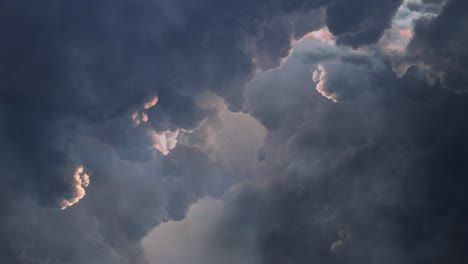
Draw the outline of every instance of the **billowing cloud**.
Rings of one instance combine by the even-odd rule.
[[[147,110],[153,107],[157,104],[158,100],[158,97],[153,97],[151,100],[145,103],[143,108],[146,110]]]
[[[171,149],[175,148],[177,143],[177,137],[179,134],[179,130],[174,131],[176,132],[167,131],[159,134],[158,133],[154,131],[150,131],[152,137],[154,141],[154,148],[156,149],[164,155],[167,155]]]
[[[257,263],[258,259],[253,241],[246,238],[243,243],[235,246],[215,239],[217,230],[216,227],[223,213],[223,205],[222,201],[209,198],[203,198],[191,206],[186,218],[182,221],[176,222],[171,221],[163,224],[149,233],[143,240],[143,246],[145,250],[145,254],[150,264],[160,263],[175,264],[183,264],[188,262],[196,264],[213,264],[222,262],[230,264],[239,263]]]
[[[306,39],[315,39],[329,44],[333,44],[335,42],[335,38],[334,37],[330,32],[329,30],[325,28],[318,29],[320,30],[310,32],[304,36],[299,40],[297,41],[299,42]]]
[[[329,94],[326,89],[326,78],[327,74],[326,69],[322,66],[324,65],[318,64],[317,69],[313,72],[312,76],[312,80],[316,83],[316,89],[321,95],[330,100],[336,103],[337,102],[337,98],[336,94],[333,93]]]
[[[412,263],[423,261],[427,263],[462,262],[465,257],[459,246],[463,239],[460,235],[466,228],[464,223],[456,220],[465,218],[464,188],[468,169],[464,162],[467,126],[464,109],[468,99],[467,95],[456,95],[446,91],[437,83],[432,87],[427,84],[423,71],[414,66],[401,78],[397,77],[386,57],[376,57],[373,49],[361,50],[359,56],[347,48],[326,47],[312,40],[300,44],[287,62],[279,69],[259,75],[248,88],[249,112],[269,128],[265,143],[262,175],[248,184],[238,185],[226,198],[222,232],[217,236],[228,237],[232,243],[240,242],[245,231],[254,236],[261,263]],[[321,64],[327,69],[327,82],[341,98],[333,105],[317,93],[310,93],[310,70]],[[440,241],[444,241],[445,247],[440,247]]]
[[[61,203],[61,209],[63,210],[79,202],[86,194],[85,188],[89,186],[90,182],[90,179],[88,174],[84,171],[84,167],[80,165],[76,169],[73,175],[72,183],[73,189],[73,197],[72,197],[68,199],[64,199]]]
[[[3,40],[0,44],[0,166],[2,181],[0,196],[0,262],[9,263],[119,264],[156,262],[233,263],[463,263],[464,199],[466,165],[465,95],[449,94],[441,85],[463,94],[465,81],[464,2],[456,0],[428,1],[314,0],[166,1],[58,1],[38,2],[5,0],[0,3]],[[423,77],[426,72],[435,84],[430,88]],[[175,256],[168,252],[174,247],[182,254]],[[182,237],[182,231],[201,239]],[[407,73],[398,78],[392,70]],[[318,92],[312,90],[311,74]],[[158,240],[162,233],[171,239]],[[199,199],[208,195],[217,200]],[[157,241],[156,249],[148,241]]]
[[[440,7],[441,12],[431,16],[424,16],[415,21],[414,36],[408,46],[407,51],[404,57],[398,60],[397,64],[400,68],[404,66],[403,71],[411,65],[416,65],[425,71],[429,82],[433,84],[438,81],[446,88],[457,93],[465,93],[467,85],[464,80],[467,71],[466,64],[466,56],[465,47],[468,43],[464,33],[462,33],[468,22],[463,14],[467,7],[464,1],[451,0],[449,1],[426,1],[425,5]],[[422,9],[427,10],[427,7]]]
[[[338,0],[331,3],[327,10],[327,25],[329,29],[337,38],[337,43],[354,46],[355,47],[367,44],[372,44],[378,41],[384,32],[390,25],[393,17],[404,0],[375,1],[361,0],[353,1],[353,7],[351,8],[348,1],[344,0]]]
[[[118,3],[107,1],[97,4],[90,1],[65,3],[54,1],[41,5],[30,2],[3,1],[1,8],[5,12],[0,21],[5,25],[4,36],[8,41],[2,42],[0,53],[3,59],[1,90],[5,115],[22,115],[22,121],[9,123],[9,133],[17,135],[16,131],[37,131],[30,145],[37,148],[29,153],[31,160],[38,160],[35,154],[44,151],[35,141],[46,142],[52,153],[43,157],[63,156],[62,164],[50,167],[57,173],[48,173],[45,164],[54,164],[56,160],[39,162],[35,171],[40,171],[44,178],[55,177],[57,188],[63,191],[64,175],[60,172],[81,158],[79,153],[73,153],[71,145],[82,135],[93,137],[113,146],[123,159],[146,160],[151,158],[152,139],[141,135],[143,128],[133,128],[134,124],[145,125],[159,134],[165,131],[190,130],[198,127],[208,114],[194,103],[194,96],[208,90],[220,96],[231,110],[240,110],[244,102],[244,88],[258,68],[265,70],[278,66],[289,53],[295,40],[329,23],[333,23],[336,35],[347,34],[347,29],[336,30],[335,16],[329,13],[347,9],[340,1],[297,1],[293,3],[281,0],[265,1],[244,1],[224,5],[208,0],[196,5],[181,2],[153,1],[138,1],[130,3]],[[24,144],[23,137],[10,137],[11,147],[19,149]],[[47,203],[55,207],[59,196],[42,199]],[[365,12],[355,17],[355,23],[363,19],[369,22]],[[45,187],[37,195],[54,195]],[[121,120],[130,117],[134,123],[129,125]],[[78,22],[84,15],[87,21]],[[388,14],[379,18],[390,16],[391,9]],[[383,27],[374,31],[381,32]]]
[[[148,122],[149,118],[147,113],[143,110],[148,110],[156,105],[158,101],[158,97],[153,97],[151,100],[145,103],[142,110],[134,112],[131,117],[131,118],[136,126],[141,125],[139,124],[144,123]]]
[[[414,28],[417,21],[424,20],[429,20],[433,19],[439,15],[446,1],[432,1],[410,0],[405,0],[399,8],[392,21],[391,27],[386,30],[378,45],[383,53],[390,57],[393,69],[399,77],[405,74],[408,69],[417,63],[409,61],[407,57],[407,49],[414,36]],[[413,51],[409,51],[409,53],[413,53]]]

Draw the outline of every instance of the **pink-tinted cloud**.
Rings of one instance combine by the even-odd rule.
[[[325,68],[321,65],[320,64],[317,66],[317,70],[314,71],[312,75],[312,80],[317,83],[316,85],[316,89],[321,95],[330,100],[336,103],[338,101],[337,99],[337,95],[334,93],[329,93],[326,88],[326,80],[327,72]]]
[[[296,41],[298,42],[307,39],[312,39],[319,40],[319,41],[331,44],[334,44],[335,42],[335,38],[331,32],[326,28],[322,28],[322,29],[315,31],[311,32],[307,34],[299,40]]]
[[[158,97],[156,96],[154,97],[149,101],[144,104],[144,108],[145,110],[149,109],[153,107],[157,104],[158,100]]]
[[[164,155],[168,155],[170,151],[171,150],[175,148],[177,144],[177,138],[179,134],[179,130],[177,130],[173,132],[169,131],[163,132],[158,134],[158,133],[154,131],[150,131],[152,139],[153,139],[153,147],[157,150],[162,154]]]
[[[84,168],[81,164],[75,171],[74,173],[72,182],[73,186],[73,197],[69,199],[64,199],[61,204],[61,209],[63,210],[79,202],[86,194],[85,188],[89,186],[90,182],[90,179],[88,174],[84,171]]]

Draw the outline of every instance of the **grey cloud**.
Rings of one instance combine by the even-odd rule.
[[[137,137],[129,126],[120,127],[122,116],[129,116],[149,98],[156,95],[160,98],[160,103],[148,112],[150,123],[155,130],[174,130],[178,128],[190,129],[198,125],[207,114],[194,104],[192,96],[206,89],[211,90],[223,98],[231,109],[239,110],[243,103],[243,87],[252,77],[257,67],[264,69],[278,66],[282,58],[288,54],[295,36],[293,25],[298,17],[302,18],[301,26],[308,25],[310,30],[318,28],[322,23],[310,15],[313,10],[328,5],[328,1],[254,1],[221,4],[214,1],[206,1],[200,6],[177,1],[172,3],[143,1],[131,3],[104,1],[97,3],[86,1],[64,3],[57,1],[39,5],[26,1],[5,1],[2,5],[4,36],[7,41],[2,43],[3,70],[2,75],[2,102],[9,107],[5,110],[9,116],[22,115],[30,130],[44,133],[42,141],[51,140],[50,145],[63,144],[56,141],[58,137],[63,137],[66,144],[74,141],[78,133],[88,133],[74,129],[98,123],[119,123],[109,131],[99,135],[103,141],[115,145],[124,158],[131,158],[131,154],[124,153],[124,147],[111,138],[123,138],[124,143],[128,138]],[[64,168],[79,161],[80,157],[72,158],[59,167]],[[73,154],[70,150],[61,148],[59,156],[64,158]],[[145,150],[134,159],[143,160],[149,157]],[[345,8],[338,3],[329,10],[340,10]],[[19,140],[11,138],[10,143],[20,145]],[[10,129],[20,129],[18,124],[12,123]],[[307,16],[315,22],[307,24]],[[55,125],[65,128],[50,128]],[[123,136],[114,135],[122,131]]]
[[[433,19],[423,18],[415,22],[414,37],[407,49],[406,63],[411,63],[419,65],[427,71],[428,77],[431,81],[440,81],[443,86],[457,93],[465,93],[467,85],[466,81],[464,77],[467,72],[467,61],[466,48],[468,41],[464,32],[467,26],[468,21],[464,14],[467,9],[467,5],[465,1],[450,0],[445,4],[439,16]]]
[[[373,1],[361,0],[355,1],[351,4],[345,0],[336,0],[327,8],[327,25],[331,32],[337,36],[337,43],[348,45],[356,47],[361,45],[372,44],[378,41],[382,35],[385,29],[389,28],[392,19],[398,8],[402,4],[403,0],[378,1],[380,2]]]
[[[197,264],[212,264],[221,262],[226,263],[257,263],[256,251],[252,240],[246,239],[242,244],[232,248],[232,244],[224,244],[220,241],[213,239],[218,231],[214,228],[218,225],[224,209],[222,201],[209,198],[203,198],[192,205],[185,219],[179,222],[171,222],[165,223],[155,229],[143,240],[143,244],[149,263],[154,263],[181,264],[189,262]]]
[[[247,172],[232,172],[232,164],[214,159],[200,146],[184,142],[164,157],[154,150],[153,142],[147,131],[194,130],[218,113],[216,109],[205,109],[196,103],[196,96],[208,90],[224,99],[229,109],[239,111],[243,108],[245,87],[259,68],[265,70],[278,66],[291,49],[294,42],[309,31],[324,26],[323,12],[328,12],[327,22],[343,43],[355,46],[377,40],[387,22],[368,27],[375,17],[366,15],[377,10],[374,6],[352,18],[356,28],[338,28],[343,19],[335,15],[349,8],[340,1],[204,1],[197,3],[182,1],[54,1],[43,3],[25,0],[14,1],[7,0],[0,3],[0,55],[2,59],[0,65],[0,167],[2,174],[0,213],[8,216],[1,224],[2,261],[13,263],[44,262],[61,263],[144,263],[139,242],[146,233],[161,222],[184,217],[191,203],[206,195],[219,196],[240,178],[233,175]],[[87,195],[76,204],[63,212],[51,209],[59,207],[64,199],[73,199],[76,190],[72,175],[79,165],[90,171],[91,183],[86,189]],[[300,93],[282,102],[277,94],[265,93],[278,103],[278,108],[270,106],[272,115],[286,111],[292,118],[301,106],[292,99],[308,93],[293,88],[291,93]],[[134,113],[144,111],[149,120],[136,127],[131,117]],[[279,115],[267,123],[258,113],[257,118],[268,127],[282,127]],[[380,17],[389,18],[397,1],[388,1],[388,11],[378,11]],[[156,96],[160,99],[154,107],[144,109],[144,104]],[[249,145],[248,157],[255,158]],[[226,160],[236,154],[222,156]],[[354,41],[345,40],[351,34]],[[259,105],[259,113],[266,110]],[[271,155],[266,151],[266,161]]]
[[[440,1],[426,1],[421,3],[417,2],[408,2],[407,6],[409,10],[418,12],[423,13],[439,14],[442,8],[442,6],[441,6],[445,1],[446,0],[442,0]]]
[[[466,205],[464,201],[467,167],[465,162],[467,125],[464,108],[468,99],[465,95],[455,95],[442,89],[440,85],[430,86],[426,83],[423,72],[413,66],[401,80],[395,76],[386,58],[369,58],[365,64],[355,64],[343,61],[334,65],[336,69],[330,72],[334,91],[342,96],[342,102],[334,103],[322,97],[314,89],[309,75],[316,65],[330,63],[329,57],[305,60],[299,56],[307,54],[307,41],[281,68],[259,76],[250,86],[247,95],[250,113],[269,128],[264,149],[263,173],[257,181],[239,186],[228,196],[220,236],[229,238],[232,243],[242,243],[242,234],[246,232],[254,235],[262,263],[438,263],[442,262],[459,263],[465,259],[463,238],[467,229],[463,220],[466,216]],[[337,241],[345,241],[338,252],[330,249]]]

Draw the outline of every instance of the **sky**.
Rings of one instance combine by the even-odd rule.
[[[333,264],[458,264],[467,262],[468,210],[468,80],[468,1],[462,0],[136,0],[2,0],[0,10],[0,264],[295,264],[310,263]]]

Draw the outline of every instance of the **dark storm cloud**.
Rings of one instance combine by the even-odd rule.
[[[0,167],[2,174],[0,213],[6,216],[1,222],[1,260],[7,263],[144,263],[139,241],[150,229],[164,221],[183,218],[190,204],[205,195],[218,196],[237,179],[221,160],[212,159],[204,149],[186,142],[164,157],[155,150],[155,133],[193,130],[203,125],[205,120],[216,113],[217,109],[205,109],[196,103],[196,97],[207,90],[223,98],[231,110],[240,110],[244,102],[244,87],[258,69],[266,70],[280,65],[285,56],[289,55],[294,41],[327,24],[337,36],[340,43],[356,46],[378,40],[399,2],[385,0],[381,10],[361,0],[352,10],[358,11],[348,23],[342,15],[350,8],[342,1],[284,1],[181,1],[50,1],[46,3],[26,0],[14,1],[7,0],[0,3]],[[87,196],[72,208],[62,211],[46,208],[64,207],[64,201],[76,201],[84,195],[79,188],[86,186],[73,176],[81,165],[92,182],[86,188]],[[144,106],[156,96],[159,101],[150,107]],[[141,121],[137,126],[132,118],[136,112]]]
[[[19,197],[8,210],[4,209],[5,216],[2,220],[2,238],[0,239],[2,258],[6,263],[32,263],[36,260],[52,263],[80,263],[84,260],[88,263],[145,263],[140,241],[154,226],[171,219],[178,220],[184,217],[190,205],[199,198],[207,195],[218,197],[235,179],[231,172],[222,167],[220,161],[210,160],[200,148],[183,145],[179,146],[167,156],[161,157],[152,162],[137,163],[121,160],[112,148],[92,139],[81,139],[78,150],[84,155],[83,162],[93,169],[92,176],[100,175],[92,178],[92,184],[86,189],[87,197],[74,206],[63,211],[55,209],[46,209],[31,199]],[[12,196],[4,198],[12,199]]]
[[[401,0],[377,1],[358,0],[351,3],[345,0],[338,0],[331,3],[327,10],[327,25],[331,32],[337,36],[337,43],[356,47],[365,44],[372,44],[378,41],[384,32],[390,25],[392,18],[403,1]]]
[[[192,96],[208,88],[224,98],[231,109],[240,109],[243,101],[243,86],[253,75],[256,66],[265,69],[278,66],[281,59],[289,54],[294,36],[293,22],[298,17],[307,17],[312,9],[328,6],[326,1],[296,2],[276,1],[245,1],[233,3],[220,3],[216,1],[208,1],[195,5],[182,2],[166,3],[143,1],[132,3],[104,1],[97,4],[91,1],[34,3],[27,1],[4,1],[2,5],[3,42],[2,47],[2,99],[9,117],[20,115],[26,126],[22,128],[14,121],[7,126],[13,135],[24,135],[17,139],[13,136],[9,138],[10,144],[17,145],[27,137],[33,142],[28,145],[28,155],[49,150],[49,154],[40,155],[45,158],[59,155],[60,162],[54,172],[49,173],[46,164],[57,164],[53,161],[37,161],[46,168],[37,168],[40,175],[60,174],[61,170],[80,162],[67,147],[83,124],[110,120],[131,114],[151,96],[157,96],[161,99],[157,106],[149,111],[150,123],[156,130],[194,129],[206,114],[193,103]],[[102,139],[112,144],[119,144],[107,138],[120,138],[110,131]],[[338,2],[327,11],[347,9]],[[320,20],[308,26],[313,30],[321,26]],[[122,138],[132,138],[131,131],[123,133]],[[117,132],[131,130],[131,123]],[[308,23],[302,23],[301,32],[308,32],[304,27]],[[36,146],[38,141],[43,142],[47,147]],[[340,29],[337,34],[347,33],[347,29]],[[334,19],[330,14],[327,19],[330,24]],[[360,17],[353,17],[354,21],[359,21]],[[123,155],[126,159],[132,155]],[[366,7],[363,3],[359,9]]]
[[[465,77],[468,72],[468,57],[467,53],[468,39],[465,33],[468,24],[468,20],[465,15],[468,9],[468,5],[466,1],[451,0],[446,2],[439,16],[433,19],[423,18],[415,22],[414,37],[408,47],[407,54],[408,63],[418,64],[427,70],[429,77],[432,81],[440,80],[443,86],[457,93],[466,93],[468,85]]]
[[[231,172],[224,169],[219,161],[210,160],[199,147],[180,145],[168,155],[148,163],[133,163],[119,160],[117,156],[107,153],[110,149],[103,148],[94,142],[88,142],[82,150],[90,156],[84,161],[97,168],[93,173],[101,176],[88,190],[90,197],[96,197],[92,199],[88,199],[79,204],[87,208],[101,223],[100,230],[109,245],[117,250],[123,257],[127,257],[126,253],[129,249],[134,250],[131,246],[138,243],[143,236],[156,225],[169,220],[178,220],[183,218],[190,205],[200,197],[208,195],[215,197],[219,196],[231,183],[234,179]]]
[[[463,239],[467,235],[465,190],[468,185],[466,160],[468,142],[465,137],[468,129],[465,113],[468,97],[452,94],[438,85],[431,87],[425,82],[424,73],[412,67],[402,79],[396,78],[387,60],[374,57],[367,64],[347,62],[332,65],[337,68],[327,74],[341,98],[336,104],[314,91],[310,76],[315,64],[323,64],[326,70],[331,59],[304,60],[301,56],[308,51],[297,47],[299,55],[294,56],[280,69],[262,75],[252,83],[248,93],[249,109],[263,123],[271,128],[266,138],[263,180],[238,187],[229,196],[217,236],[226,245],[242,243],[242,237],[246,232],[255,235],[262,263],[459,263],[464,261],[466,247]],[[259,95],[268,94],[268,101]],[[279,109],[272,114],[275,105]],[[338,59],[342,55],[335,51]]]

